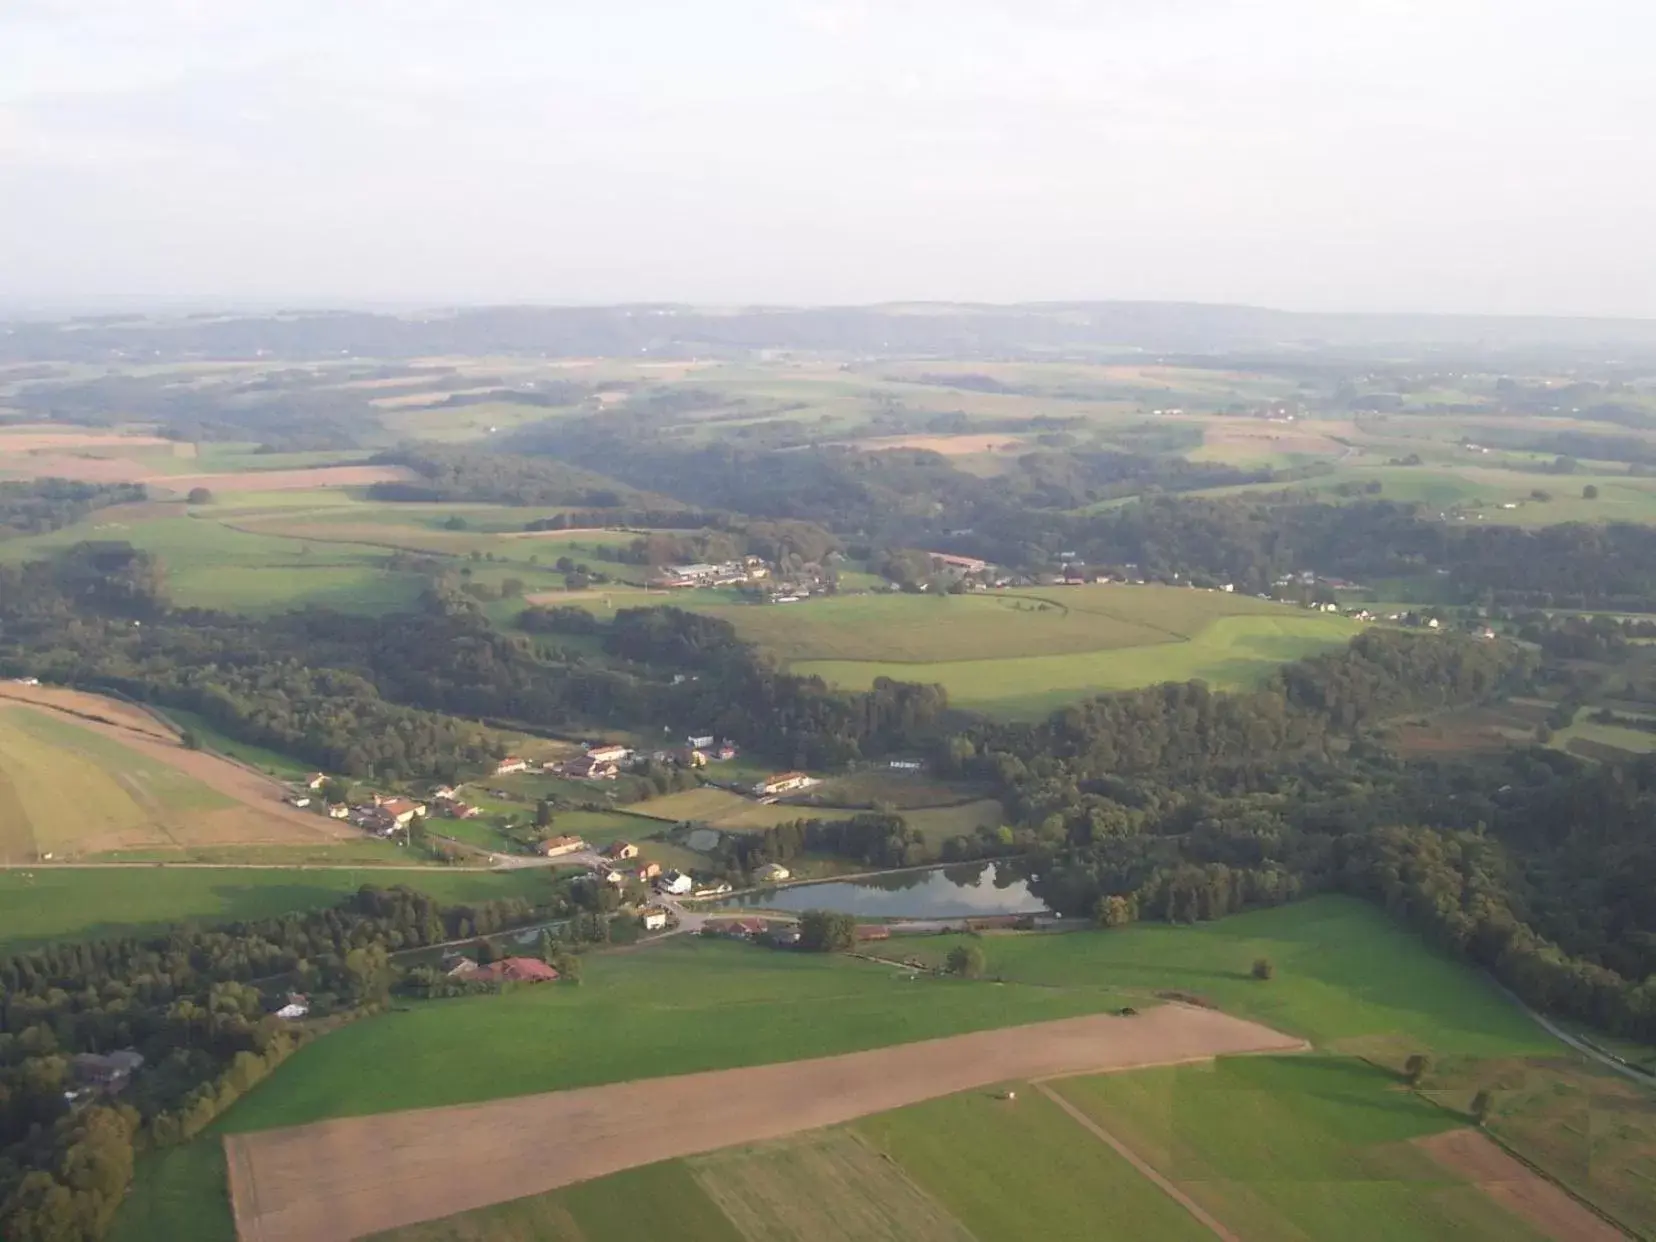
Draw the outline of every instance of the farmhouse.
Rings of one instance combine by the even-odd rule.
[[[305,787],[313,792],[319,791],[326,783],[328,779],[325,774],[318,772],[310,775],[305,782]]]
[[[510,957],[483,967],[479,967],[468,975],[469,978],[491,982],[522,982],[537,983],[557,980],[560,976],[555,969],[538,959],[522,957]]]
[[[652,861],[644,863],[637,868],[635,875],[640,882],[647,882],[659,876],[662,871],[660,864]]]
[[[326,810],[328,817],[338,820],[348,819],[350,813],[350,808],[346,803],[329,804]]]
[[[641,918],[643,928],[648,931],[664,930],[668,922],[668,912],[659,908],[651,908],[643,911]]]
[[[453,801],[457,796],[457,788],[447,785],[438,785],[432,789],[430,797],[435,801]]]
[[[578,836],[568,835],[558,835],[541,842],[538,852],[547,857],[555,857],[571,853],[583,851],[587,848],[586,842]]]
[[[477,961],[463,954],[451,953],[443,956],[441,960],[440,968],[446,976],[453,978],[470,976],[479,969]]]
[[[290,992],[287,996],[286,1003],[275,1011],[276,1017],[288,1020],[295,1020],[305,1017],[309,1011],[308,995]]]
[[[614,841],[604,852],[605,856],[615,860],[625,860],[639,857],[639,847],[632,843],[625,841]]]
[[[496,775],[526,772],[529,766],[526,760],[517,756],[508,755],[498,762],[494,770]]]
[[[441,804],[442,811],[450,818],[465,820],[477,818],[481,813],[480,809],[470,804],[456,800],[449,800]]]
[[[754,878],[761,883],[773,883],[788,879],[791,874],[790,870],[779,863],[771,862],[759,867],[754,873]]]
[[[984,572],[988,567],[988,562],[980,559],[944,553],[932,552],[928,554],[936,566],[957,570],[966,574],[975,574]]]
[[[589,754],[569,761],[564,768],[565,775],[573,779],[594,780],[615,780],[619,773],[618,765],[612,761],[599,760]]]
[[[658,880],[658,887],[662,892],[673,895],[681,895],[689,893],[694,887],[694,882],[690,876],[676,870],[667,873]]]
[[[585,754],[585,758],[602,763],[619,764],[629,758],[632,752],[625,746],[609,744],[589,746]]]
[[[756,796],[765,797],[774,796],[811,787],[819,782],[805,773],[794,771],[772,775],[754,785],[752,791]]]
[[[406,828],[415,816],[424,816],[428,809],[426,805],[407,798],[393,797],[377,801],[379,810],[392,821],[396,828]]]

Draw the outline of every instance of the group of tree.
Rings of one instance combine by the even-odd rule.
[[[10,535],[39,535],[78,523],[100,509],[115,505],[140,502],[148,497],[144,484],[95,484],[55,478],[0,482],[0,538]]]

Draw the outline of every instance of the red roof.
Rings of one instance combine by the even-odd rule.
[[[522,981],[535,982],[556,980],[560,977],[556,970],[538,959],[523,957],[512,957],[495,962],[472,973],[471,979],[502,981]]]

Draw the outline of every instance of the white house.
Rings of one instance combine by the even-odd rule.
[[[924,761],[916,759],[893,759],[889,761],[888,766],[891,770],[913,772],[923,771],[925,766]]]
[[[778,863],[766,863],[754,872],[755,880],[765,883],[772,883],[787,880],[791,874],[788,868]]]
[[[714,735],[705,734],[703,735],[692,735],[687,738],[687,745],[693,749],[700,749],[712,747],[715,741]]]
[[[690,893],[694,887],[694,883],[690,876],[678,871],[671,871],[662,876],[657,882],[658,887],[662,892],[674,895],[682,895]]]
[[[644,911],[642,917],[643,928],[648,931],[662,930],[666,928],[668,920],[667,912],[661,909],[653,908]]]
[[[601,764],[618,764],[629,758],[632,753],[629,748],[619,745],[600,745],[590,747],[586,752],[585,757],[590,761]]]
[[[308,1013],[308,997],[302,994],[289,993],[286,1004],[275,1012],[275,1016],[288,1020],[295,1020],[305,1017]]]

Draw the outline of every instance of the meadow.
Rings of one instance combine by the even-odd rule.
[[[16,950],[52,940],[89,939],[153,932],[179,922],[210,923],[270,917],[333,905],[366,884],[383,887],[406,885],[450,903],[536,895],[546,890],[549,875],[538,869],[492,872],[430,868],[389,870],[371,865],[356,867],[177,867],[173,866],[43,867],[0,871],[0,950]]]

